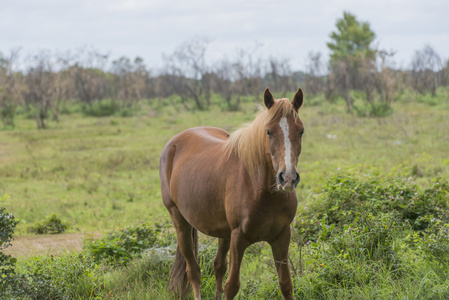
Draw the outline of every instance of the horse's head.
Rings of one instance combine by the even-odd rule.
[[[267,87],[264,93],[264,103],[269,112],[272,117],[268,120],[266,124],[267,146],[268,150],[271,155],[272,164],[276,174],[276,183],[277,189],[287,191],[293,191],[301,179],[296,167],[298,162],[298,158],[301,152],[301,145],[304,128],[303,124],[298,115],[298,111],[303,103],[303,92],[299,88],[291,102],[287,99],[281,99],[276,101]]]

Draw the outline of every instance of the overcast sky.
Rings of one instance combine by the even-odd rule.
[[[304,69],[309,51],[321,51],[326,58],[329,53],[326,44],[338,18],[346,11],[356,15],[359,20],[369,22],[377,37],[376,41],[380,48],[397,51],[395,59],[400,67],[408,66],[415,51],[427,44],[431,45],[443,59],[449,59],[449,0],[443,0],[357,0],[346,0],[334,1],[314,0],[228,1],[200,0],[168,1],[140,0],[0,0],[0,51],[5,54],[14,48],[21,47],[22,57],[41,48],[56,51],[75,50],[86,45],[110,53],[113,58],[121,56],[142,57],[148,66],[162,66],[162,53],[170,54],[182,42],[196,36],[211,38],[207,54],[211,61],[226,56],[231,57],[236,55],[237,49],[254,47],[256,42],[261,44],[258,54],[264,57],[273,56],[290,59],[293,69]]]

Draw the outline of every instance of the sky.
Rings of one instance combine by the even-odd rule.
[[[7,55],[11,49],[19,48],[22,57],[40,50],[50,50],[56,52],[73,51],[86,46],[108,54],[114,59],[124,55],[131,58],[141,56],[149,67],[158,68],[163,65],[163,54],[170,54],[181,44],[196,37],[210,39],[206,57],[212,62],[225,57],[231,58],[236,56],[239,49],[255,49],[258,44],[256,55],[263,57],[271,56],[289,60],[293,70],[306,70],[309,51],[320,51],[326,59],[330,53],[325,43],[330,42],[329,34],[336,29],[335,22],[347,11],[355,15],[359,21],[367,21],[376,35],[375,41],[379,48],[396,52],[394,59],[398,68],[409,66],[414,52],[429,44],[446,61],[449,57],[449,0],[341,0],[337,1],[311,0],[240,1],[190,0],[160,1],[144,0],[0,0],[0,52]]]

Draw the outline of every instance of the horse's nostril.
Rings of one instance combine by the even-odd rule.
[[[300,176],[298,172],[296,172],[296,176],[294,180],[294,183],[295,185],[299,183],[300,181]]]
[[[283,185],[285,185],[285,181],[283,176],[284,174],[284,172],[280,172],[279,175],[279,182]]]

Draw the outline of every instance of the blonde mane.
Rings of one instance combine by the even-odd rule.
[[[273,106],[269,109],[261,107],[254,121],[244,125],[231,134],[225,144],[225,151],[229,158],[232,153],[236,153],[239,158],[243,163],[253,181],[260,170],[265,165],[266,159],[266,132],[265,127],[267,123],[279,117],[286,117],[294,115],[295,119],[299,117],[288,99],[284,98],[276,101]]]

